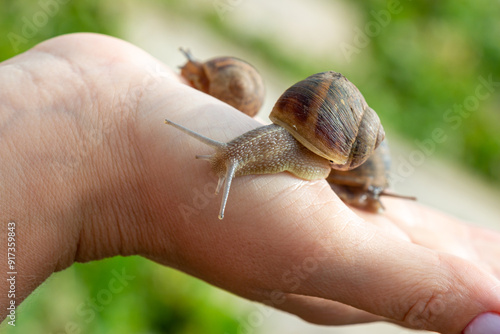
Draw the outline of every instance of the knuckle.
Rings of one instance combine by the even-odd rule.
[[[412,328],[419,329],[431,328],[432,326],[445,311],[446,289],[440,289],[437,291],[431,291],[427,294],[421,296],[409,306],[408,310],[404,316],[403,321],[411,326]]]

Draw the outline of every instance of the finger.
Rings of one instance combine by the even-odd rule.
[[[353,207],[348,207],[358,216],[362,218],[366,221],[391,234],[394,236],[406,241],[411,241],[411,239],[408,235],[407,231],[402,230],[387,214],[387,210],[382,213],[374,213],[363,210]]]
[[[332,263],[323,262],[322,257],[312,253],[304,257],[302,263],[292,266],[294,275],[282,275],[282,280],[286,279],[289,288],[295,291],[339,301],[389,318],[394,322],[411,328],[433,330],[445,333],[459,332],[469,322],[457,320],[492,309],[498,310],[499,305],[498,292],[498,281],[470,263],[446,254],[437,253],[415,245],[408,244],[383,232],[371,231],[369,225],[356,226],[356,220],[339,233],[332,232],[328,234],[337,236],[335,246],[331,245],[332,253],[323,248],[323,254],[342,252],[340,258],[346,261],[338,261],[338,257],[327,259]],[[351,247],[342,249],[342,243]],[[326,271],[317,276],[317,271]],[[346,233],[352,229],[354,233]],[[337,280],[338,274],[342,277]],[[316,265],[312,259],[316,259]],[[330,319],[322,319],[326,322]]]
[[[477,255],[466,241],[468,237],[468,230],[466,225],[447,215],[436,211],[430,208],[426,208],[421,204],[417,202],[403,201],[396,199],[390,199],[386,202],[389,207],[385,215],[397,226],[409,236],[412,242],[432,249],[442,251],[471,260],[478,260]]]
[[[389,199],[387,204],[390,209],[383,214],[389,220],[409,237],[412,242],[426,247],[432,249],[445,252],[462,258],[471,261],[486,270],[493,272],[493,269],[488,261],[484,261],[484,252],[480,252],[481,245],[486,247],[487,243],[482,244],[480,236],[473,235],[474,227],[464,223],[455,218],[427,207],[426,209],[422,204],[415,202],[403,201],[396,199]],[[489,239],[498,244],[500,249],[500,238],[494,238],[498,233],[490,230]]]
[[[470,314],[477,314],[490,310],[499,310],[498,281],[470,263],[446,254],[435,252],[425,248],[410,244],[381,232],[372,229],[369,225],[353,221],[347,226],[343,226],[342,230],[335,233],[335,244],[330,245],[331,252],[325,250],[325,254],[338,254],[324,262],[325,267],[320,267],[321,273],[313,276],[307,281],[309,290],[303,285],[298,291],[306,294],[319,296],[342,302],[363,310],[389,318],[411,328],[433,330],[446,333],[459,333],[472,318]],[[334,290],[328,291],[329,287]]]
[[[296,315],[308,322],[321,325],[344,325],[366,323],[386,320],[385,318],[360,310],[348,305],[333,301],[320,298],[293,294],[283,294],[283,296],[268,305]]]
[[[470,243],[472,244],[481,260],[497,278],[500,278],[500,233],[496,231],[491,230],[472,226],[469,227]]]
[[[307,208],[308,212],[291,211],[305,196],[315,203],[323,202],[311,193],[296,198],[301,189],[287,192],[286,202],[291,203],[278,213],[287,219],[282,225],[278,221],[266,222],[269,227],[256,223],[265,218],[254,213],[252,221],[234,222],[240,228],[258,224],[260,247],[268,246],[272,251],[266,256],[260,255],[260,267],[254,271],[247,267],[246,270],[265,277],[263,286],[285,287],[292,292],[338,301],[393,320],[411,328],[433,330],[452,333],[461,331],[475,314],[498,308],[500,304],[495,289],[497,281],[468,262],[415,245],[405,242],[357,219],[347,220],[348,212],[336,213],[330,211],[330,217],[337,221],[329,225],[330,220],[318,205],[308,202],[300,207]],[[286,199],[276,196],[277,200],[266,199],[274,206]],[[312,250],[321,246],[320,256]],[[245,258],[250,258],[256,254],[254,249]],[[267,206],[260,205],[260,210],[266,212]],[[268,281],[277,278],[276,285]],[[285,233],[278,230],[280,224]],[[277,261],[269,261],[270,256]],[[233,237],[238,234],[233,230]],[[287,210],[291,215],[285,215]]]

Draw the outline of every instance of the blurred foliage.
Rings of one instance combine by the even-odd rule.
[[[434,129],[442,127],[449,139],[438,147],[441,153],[471,167],[488,178],[500,181],[500,45],[498,41],[500,22],[496,19],[500,14],[500,5],[480,0],[463,2],[441,1],[402,2],[403,10],[400,15],[395,15],[391,23],[381,35],[372,39],[371,46],[374,66],[370,69],[370,77],[377,78],[378,91],[388,96],[378,102],[374,96],[376,110],[381,110],[384,119],[403,134],[420,141],[430,138]],[[384,8],[385,1],[359,2],[365,14]],[[489,91],[481,87],[480,93],[490,95],[483,100],[475,95],[479,86],[484,86],[482,78],[491,79],[498,84]],[[463,117],[450,119],[457,116],[455,105],[465,105]],[[385,99],[389,99],[395,108],[384,110]]]
[[[15,328],[3,322],[0,332],[8,334],[27,333],[37,334],[58,333],[146,333],[150,334],[175,333],[183,334],[200,333],[236,333],[239,325],[236,317],[243,313],[230,307],[234,297],[224,291],[213,288],[203,282],[176,271],[138,257],[115,258],[84,264],[75,264],[61,273],[54,274],[27,299],[18,309]]]
[[[288,52],[286,41],[239,25],[221,18],[215,6],[223,3],[236,4],[241,2],[220,0],[207,2],[179,0],[148,0],[166,12],[204,27],[230,43],[259,56],[291,82],[297,81],[313,73],[330,69],[344,73],[359,87],[372,107],[379,113],[385,126],[394,129],[412,141],[430,140],[435,129],[442,128],[448,139],[435,147],[440,154],[465,165],[496,182],[500,182],[500,86],[495,86],[488,97],[483,100],[470,112],[454,121],[450,121],[455,105],[460,105],[474,97],[482,78],[500,82],[500,4],[485,0],[451,1],[400,1],[401,12],[390,16],[390,22],[370,37],[367,45],[353,55],[350,62],[339,64],[326,54],[314,54],[305,48],[299,52]],[[65,326],[75,326],[84,333],[235,333],[238,325],[237,318],[243,313],[227,306],[230,302],[227,294],[191,277],[137,257],[117,258],[86,264],[77,264],[53,276],[22,304],[18,311],[18,327],[5,329],[5,333],[71,333]],[[124,38],[120,33],[124,24],[121,1],[69,1],[64,4],[50,0],[9,1],[0,0],[0,61],[16,55],[49,38],[62,34],[82,31],[97,32]],[[388,2],[381,0],[353,1],[342,0],[346,5],[354,8],[360,20],[351,27],[365,31],[367,24],[377,22],[374,14],[388,9]],[[108,288],[114,270],[136,276],[122,291],[112,294],[111,300],[100,311],[90,312],[87,303]],[[323,0],[327,9],[330,1]],[[140,4],[147,7],[147,0]]]
[[[0,0],[0,29],[3,33],[0,42],[0,62],[24,51],[45,40],[58,35],[76,32],[96,32],[106,34],[115,35],[120,24],[119,17],[112,14],[113,8],[110,2],[96,0],[80,1],[60,1],[44,0],[40,1],[34,0],[20,1]]]

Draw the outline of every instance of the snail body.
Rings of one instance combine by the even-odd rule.
[[[416,200],[416,197],[398,195],[388,192],[389,182],[389,174],[391,163],[389,148],[385,139],[368,159],[361,165],[354,169],[348,171],[344,171],[332,169],[330,174],[326,179],[336,194],[347,204],[368,212],[377,213],[383,210],[384,207],[381,201],[381,196],[389,196],[412,200]]]
[[[275,173],[287,171],[303,179],[310,180],[323,179],[328,176],[332,167],[344,170],[352,169],[364,163],[383,139],[385,135],[379,119],[375,112],[369,108],[359,90],[341,74],[330,71],[313,75],[293,85],[278,99],[270,115],[273,124],[254,129],[226,143],[216,141],[194,132],[169,120],[164,121],[215,149],[215,154],[196,157],[209,161],[213,171],[219,178],[216,194],[223,188],[223,197],[219,214],[219,219],[223,218],[230,187],[233,177],[242,175]]]
[[[354,169],[347,171],[332,170],[327,180],[334,191],[345,203],[370,212],[379,212],[383,207],[380,197],[389,185],[388,178],[388,172],[390,168],[390,158],[388,146],[385,140],[384,140],[365,163]]]
[[[188,81],[191,86],[224,102],[252,117],[256,115],[260,109],[263,103],[265,94],[264,84],[260,75],[254,67],[248,63],[240,59],[233,57],[222,57],[214,58],[204,62],[196,61],[189,52],[181,49],[188,60],[186,64],[181,67],[181,75]]]

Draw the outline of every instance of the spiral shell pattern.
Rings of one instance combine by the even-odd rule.
[[[315,74],[295,84],[285,91],[276,103],[270,115],[271,121],[286,128],[299,142],[315,153],[331,161],[333,169],[350,170],[364,163],[386,136],[379,118],[375,111],[368,106],[364,98],[358,89],[340,73],[330,71]]]

